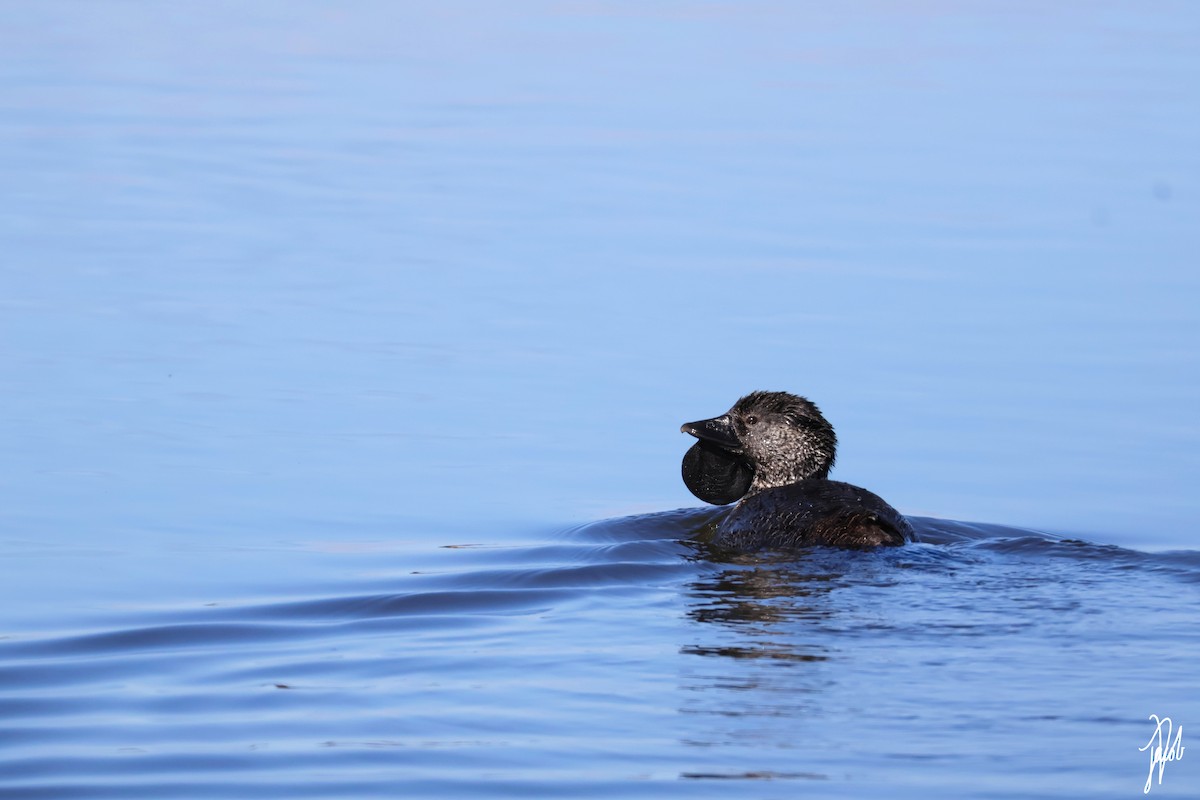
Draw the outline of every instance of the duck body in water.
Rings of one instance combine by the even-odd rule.
[[[682,468],[684,483],[700,500],[719,505],[738,501],[736,506],[718,526],[715,544],[724,549],[746,552],[764,549],[787,549],[817,545],[858,549],[900,545],[915,538],[909,521],[877,495],[853,485],[827,479],[836,455],[836,437],[832,427],[812,401],[786,392],[759,392],[745,395],[723,416],[682,425],[681,430],[700,440],[685,455]]]

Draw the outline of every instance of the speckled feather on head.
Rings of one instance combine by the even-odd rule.
[[[788,484],[809,478],[827,478],[836,460],[836,434],[815,403],[803,397],[785,392],[755,391],[739,399],[728,413],[742,441],[744,457],[754,466],[755,477],[749,493]]]

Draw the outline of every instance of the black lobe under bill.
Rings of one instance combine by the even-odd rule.
[[[705,440],[700,440],[686,452],[682,462],[682,478],[690,492],[704,502],[716,505],[724,505],[737,501],[747,493],[755,475],[748,464],[735,454]]]

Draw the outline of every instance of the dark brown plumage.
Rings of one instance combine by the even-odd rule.
[[[724,416],[683,425],[681,430],[700,439],[684,458],[683,477],[690,490],[704,501],[722,505],[738,499],[738,504],[718,526],[716,545],[733,550],[785,549],[815,545],[861,549],[902,544],[915,537],[908,521],[877,495],[853,485],[826,479],[836,456],[836,434],[815,404],[803,397],[783,392],[754,392],[740,399]]]

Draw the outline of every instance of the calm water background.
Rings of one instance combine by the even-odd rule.
[[[0,14],[0,392],[0,797],[750,796],[1139,797],[1154,713],[1200,725],[1197,518],[1200,477],[1200,6],[1190,3],[521,3],[7,3]],[[869,487],[918,520],[927,542],[898,551],[720,562],[689,542],[712,512],[648,513],[695,505],[678,478],[682,421],[715,414],[755,387],[809,394],[840,430],[839,478]],[[1154,796],[1195,796],[1200,758],[1169,764]]]

